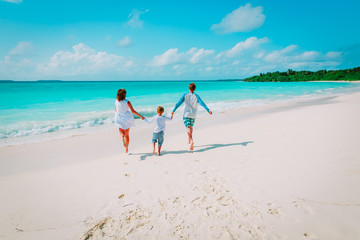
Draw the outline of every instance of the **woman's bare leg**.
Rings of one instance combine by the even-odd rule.
[[[124,130],[120,128],[119,127],[119,131],[122,141],[123,145],[126,149],[125,135],[125,131],[127,130]]]
[[[125,148],[127,154],[128,153],[129,141],[130,143],[129,134],[130,128],[126,130],[125,131],[125,146],[126,144]]]

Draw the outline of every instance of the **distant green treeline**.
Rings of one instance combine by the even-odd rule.
[[[254,76],[249,78],[243,79],[243,81],[250,82],[286,82],[309,81],[323,81],[330,80],[334,81],[339,80],[344,80],[351,81],[360,80],[360,67],[342,70],[329,70],[331,71],[324,70],[320,70],[315,72],[307,71],[294,71],[290,69],[286,72],[279,72],[265,73],[267,74],[262,73],[258,76]]]

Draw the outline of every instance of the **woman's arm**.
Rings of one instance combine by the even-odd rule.
[[[133,114],[137,115],[139,117],[143,120],[144,120],[144,117],[140,115],[140,114],[136,112],[129,101],[128,102],[127,104]]]

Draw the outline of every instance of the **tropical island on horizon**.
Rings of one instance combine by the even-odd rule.
[[[355,67],[357,68],[338,70],[319,70],[314,72],[312,71],[300,70],[302,71],[296,71],[289,69],[285,72],[281,72],[277,71],[275,72],[261,73],[258,75],[242,79],[240,78],[224,79],[204,80],[82,80],[78,81],[74,80],[42,80],[28,81],[6,80],[0,80],[0,83],[25,82],[41,82],[45,83],[54,82],[135,82],[164,82],[173,81],[177,82],[190,81],[233,81],[256,82],[294,82],[317,81],[360,81],[360,67]]]
[[[315,72],[309,71],[295,71],[290,69],[286,72],[282,72],[276,71],[277,72],[260,73],[260,75],[254,76],[247,78],[243,79],[244,82],[293,82],[316,81],[360,81],[360,67],[356,67],[356,68],[340,70],[320,70]]]

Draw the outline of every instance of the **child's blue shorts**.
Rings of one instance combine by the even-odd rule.
[[[158,142],[158,146],[162,146],[164,139],[164,131],[159,131],[161,132],[155,133],[154,131],[152,141],[154,143]]]

